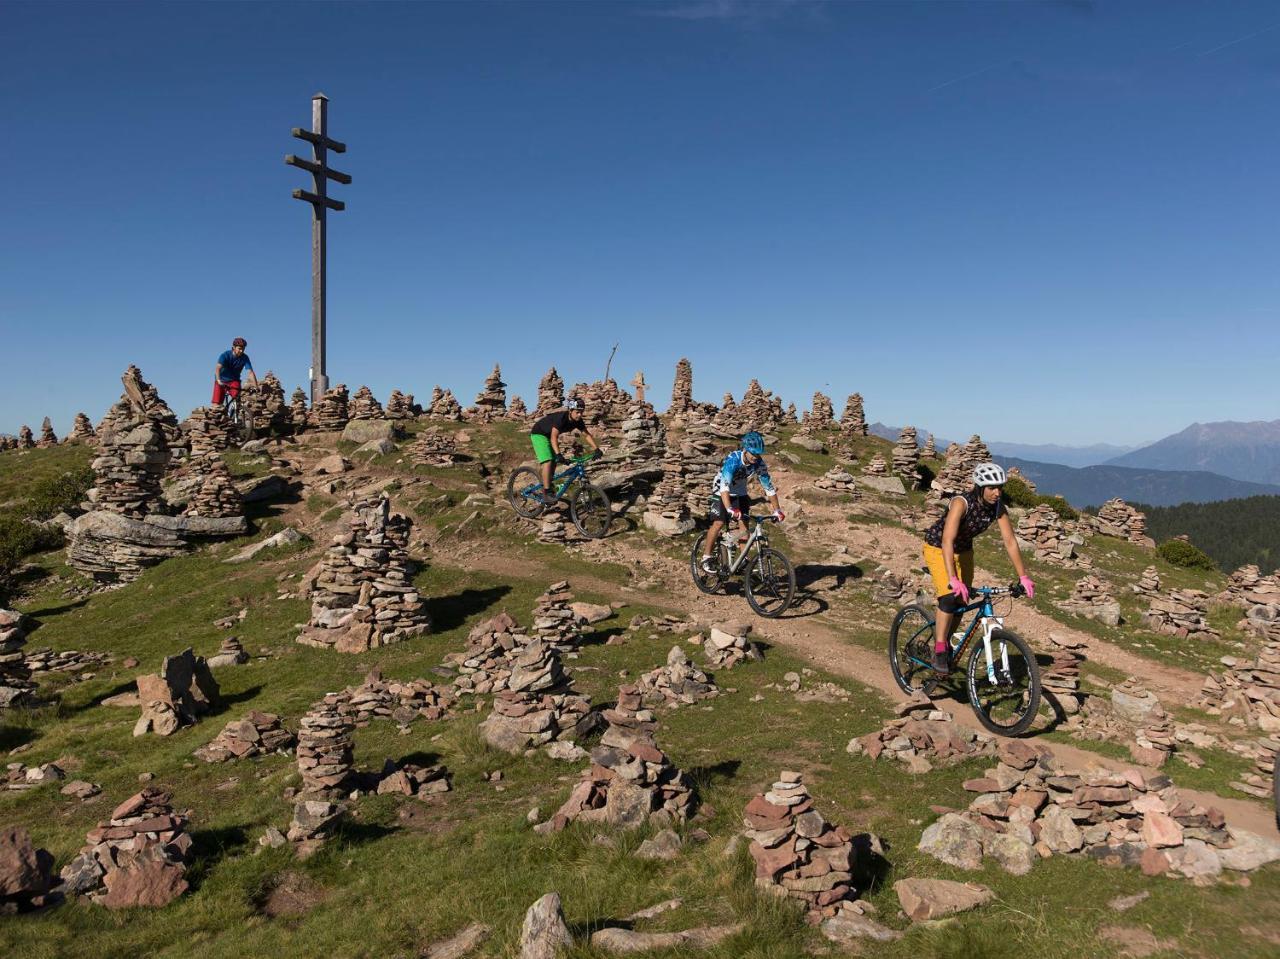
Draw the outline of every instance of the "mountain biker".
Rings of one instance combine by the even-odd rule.
[[[1026,572],[1008,513],[1001,499],[1006,476],[1002,466],[989,462],[974,467],[972,490],[952,497],[946,513],[927,530],[924,537],[923,556],[936,588],[938,609],[932,665],[936,672],[945,675],[949,672],[948,645],[952,624],[969,601],[973,575],[973,539],[997,522],[1008,555],[1028,596],[1034,596],[1034,584]]]
[[[775,519],[781,521],[786,518],[779,505],[778,494],[763,458],[765,448],[763,435],[753,430],[742,437],[740,448],[730,453],[725,459],[713,483],[708,516],[711,521],[711,526],[705,539],[702,567],[705,572],[716,573],[719,568],[712,554],[722,531],[731,519],[740,521],[745,529],[743,517],[749,505],[747,480],[754,475],[767,495]]]
[[[241,390],[241,379],[243,371],[247,369],[252,379],[252,388],[257,389],[258,382],[249,357],[245,352],[247,341],[242,337],[235,337],[230,349],[225,351],[218,357],[215,369],[215,378],[212,402],[216,405],[221,405],[226,397],[237,399]]]
[[[564,460],[559,447],[560,438],[563,434],[581,431],[593,449],[593,458],[600,456],[600,447],[585,422],[584,415],[585,405],[579,397],[572,397],[567,401],[565,409],[546,414],[533,425],[530,436],[532,445],[539,464],[543,489],[542,498],[543,505],[552,505],[557,501],[552,484],[552,473],[555,462]]]

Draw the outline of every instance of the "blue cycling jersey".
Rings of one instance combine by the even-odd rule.
[[[734,451],[727,456],[715,478],[712,494],[718,496],[727,490],[731,496],[746,496],[749,477],[755,476],[767,495],[776,495],[776,490],[763,457],[757,457],[756,462],[752,464],[744,463],[743,450],[739,449]]]
[[[244,369],[254,369],[246,352],[237,357],[232,350],[226,350],[219,356],[217,362],[220,366],[219,379],[222,383],[239,382]]]

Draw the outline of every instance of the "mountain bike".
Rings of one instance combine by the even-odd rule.
[[[1004,617],[996,616],[992,599],[1004,595],[1016,598],[1026,594],[1020,583],[1007,587],[980,587],[973,591],[977,599],[960,610],[955,620],[953,634],[948,641],[948,660],[954,665],[959,663],[974,637],[979,637],[970,654],[966,672],[966,684],[969,701],[981,724],[989,731],[1004,736],[1019,736],[1029,728],[1038,710],[1041,688],[1038,664],[1026,640],[1003,627]],[[931,693],[942,677],[932,668],[935,628],[934,611],[918,603],[900,608],[891,626],[888,648],[891,669],[896,682],[905,693]],[[962,632],[964,617],[971,612],[976,614]]]
[[[251,404],[242,402],[241,394],[245,392],[243,388],[234,395],[229,391],[225,391],[222,400],[222,409],[230,428],[231,436],[237,443],[242,444],[254,438],[254,412]]]
[[[769,546],[766,523],[778,521],[772,516],[754,517],[744,514],[743,521],[751,525],[750,536],[740,545],[732,528],[725,528],[715,553],[718,569],[714,574],[702,569],[703,543],[708,531],[701,533],[695,540],[690,556],[690,567],[695,585],[702,593],[713,594],[722,590],[729,578],[742,573],[744,578],[744,590],[748,603],[758,615],[768,618],[777,618],[792,604],[795,592],[795,575],[791,564],[785,555]]]
[[[552,481],[555,498],[568,501],[572,521],[582,535],[594,539],[603,538],[608,532],[612,519],[612,506],[606,494],[588,481],[585,464],[596,458],[598,453],[568,459],[569,468],[554,476]],[[513,470],[507,485],[507,497],[516,514],[525,519],[538,519],[548,506],[542,500],[544,490],[538,469],[526,465]]]

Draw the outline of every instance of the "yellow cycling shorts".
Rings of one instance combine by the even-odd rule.
[[[942,550],[926,543],[923,547],[923,558],[932,578],[938,598],[952,592]],[[955,554],[956,567],[962,581],[971,588],[974,570],[972,549]]]

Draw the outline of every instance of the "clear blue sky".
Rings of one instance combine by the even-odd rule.
[[[3,4],[0,34],[0,179],[6,190],[0,225],[1,431],[51,415],[60,434],[78,409],[97,419],[120,392],[119,374],[134,361],[181,415],[207,399],[215,356],[239,333],[261,373],[274,368],[291,391],[309,368],[309,209],[288,194],[310,178],[282,163],[318,89],[331,96],[331,132],[351,146],[339,165],[356,178],[330,228],[330,377],[425,396],[439,382],[469,404],[495,360],[526,401],[551,363],[571,382],[598,377],[615,340],[620,383],[642,368],[664,406],[676,358],[690,356],[700,399],[742,392],[751,376],[805,409],[816,387],[836,400],[861,390],[871,419],[918,424],[947,436],[1031,442],[1144,442],[1202,420],[1276,418],[1280,345],[1280,8],[1274,3],[743,3],[726,0],[624,3],[249,4]]]

